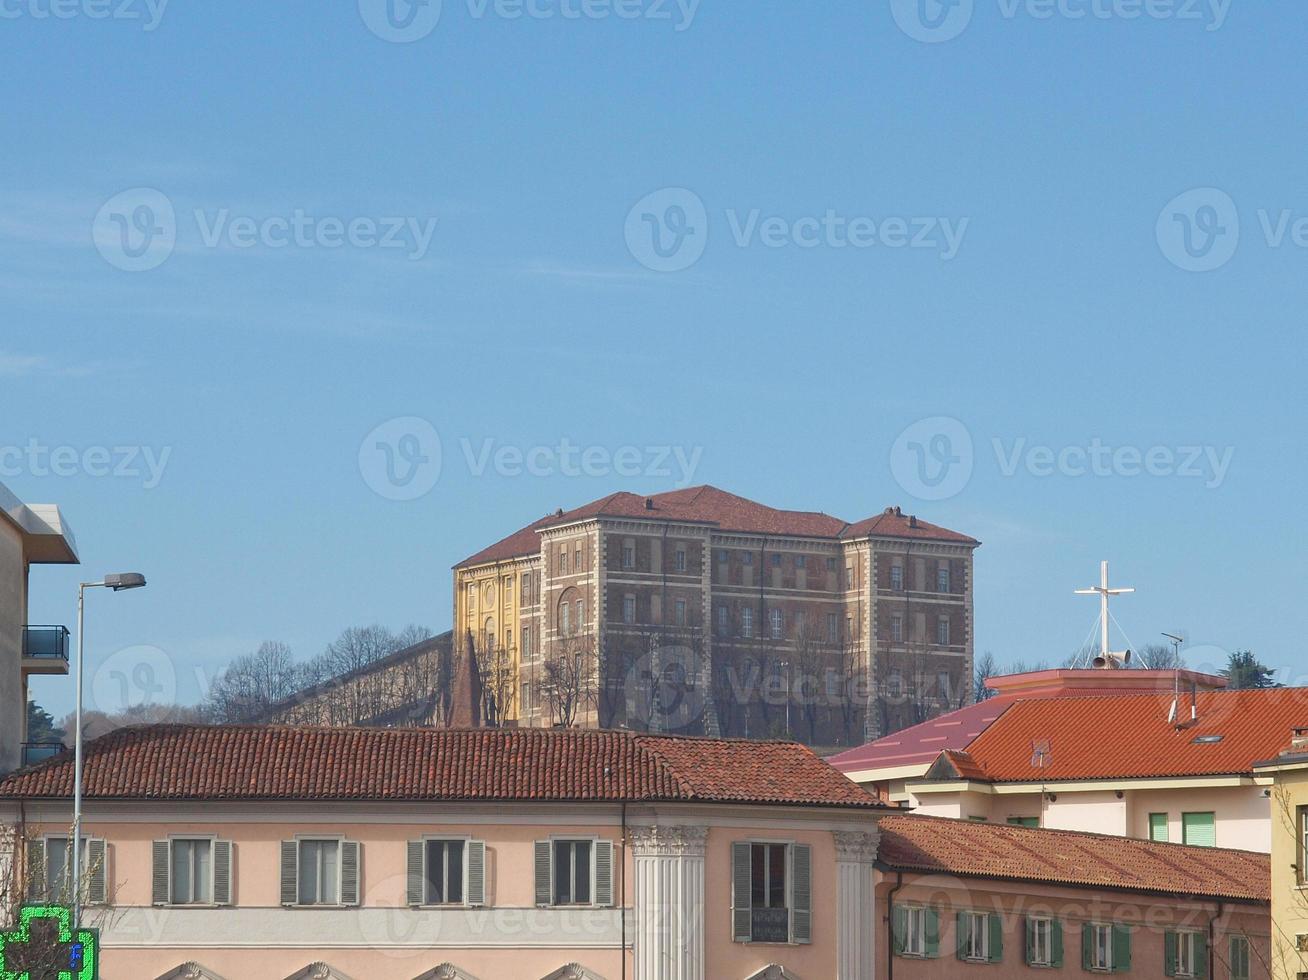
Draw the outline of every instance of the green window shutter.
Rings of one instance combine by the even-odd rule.
[[[341,844],[341,880],[340,901],[343,906],[358,906],[360,901],[360,846],[358,842],[344,840]]]
[[[43,902],[46,898],[47,887],[46,878],[46,854],[44,840],[34,839],[26,842],[26,857],[27,895],[28,900],[34,903]]]
[[[152,905],[167,905],[170,901],[170,842],[166,840],[157,840],[152,842]]]
[[[280,901],[283,906],[292,906],[298,903],[298,846],[296,840],[281,841],[280,866]]]
[[[924,909],[924,927],[925,955],[929,958],[939,957],[940,937],[940,915],[938,910],[934,908]]]
[[[1009,817],[1007,823],[1011,825],[1029,828],[1039,828],[1039,817]]]
[[[1179,955],[1178,956],[1179,938],[1177,933],[1168,931],[1164,936],[1164,948],[1165,968],[1164,973],[1166,977],[1175,977],[1177,974]]]
[[[90,839],[87,843],[87,904],[105,904],[107,900],[107,851],[106,842],[102,839]]]
[[[232,860],[233,846],[230,840],[215,840],[213,844],[213,901],[215,905],[223,906],[232,905]]]
[[[466,901],[469,906],[483,906],[485,902],[485,841],[470,840],[467,845],[467,878]]]
[[[1197,812],[1195,813],[1184,813],[1182,817],[1183,843],[1194,846],[1209,847],[1216,847],[1215,816],[1213,812]]]
[[[989,935],[988,962],[993,963],[1000,963],[1003,959],[1003,922],[1000,916],[995,914],[987,915]]]
[[[1051,951],[1052,967],[1062,968],[1064,960],[1064,949],[1063,930],[1061,920],[1052,918],[1050,925],[1051,933]]]
[[[425,898],[425,887],[424,862],[425,842],[421,840],[409,840],[406,846],[406,903],[411,907],[423,905]]]
[[[793,875],[791,921],[791,941],[802,945],[811,943],[811,863],[811,846],[797,844],[792,846],[792,869]]]
[[[1082,964],[1084,970],[1091,970],[1093,961],[1092,956],[1094,940],[1092,923],[1085,923],[1082,927]]]
[[[594,898],[595,905],[599,907],[610,907],[613,903],[613,873],[614,847],[612,841],[597,841],[595,845],[595,879],[596,883]]]
[[[1027,917],[1024,920],[1024,963],[1027,965],[1032,965],[1034,960],[1034,938],[1035,930],[1033,918]]]
[[[1206,936],[1197,933],[1194,938],[1195,950],[1195,977],[1201,980],[1206,980],[1209,974],[1208,967],[1209,957]]]
[[[751,893],[752,877],[751,846],[749,842],[737,842],[732,843],[732,933],[734,942],[750,942],[752,938],[752,920]]]
[[[1149,818],[1149,839],[1158,842],[1167,842],[1169,838],[1169,817],[1167,813],[1150,813]]]
[[[538,907],[549,907],[552,903],[552,850],[550,841],[535,841],[534,848],[534,888],[535,902]]]
[[[892,944],[895,955],[903,956],[906,947],[908,928],[908,911],[906,907],[897,905],[892,908]]]
[[[1112,928],[1113,950],[1113,973],[1125,973],[1131,971],[1132,957],[1132,938],[1130,928],[1115,924]]]
[[[965,912],[956,912],[955,941],[956,957],[961,960],[965,959],[966,939],[969,913]]]

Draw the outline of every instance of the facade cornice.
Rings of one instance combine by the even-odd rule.
[[[675,825],[634,826],[628,831],[634,856],[672,856],[703,857],[706,851],[708,828],[703,826]]]

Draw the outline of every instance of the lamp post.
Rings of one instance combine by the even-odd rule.
[[[75,734],[74,811],[72,837],[68,851],[73,871],[72,876],[73,928],[80,927],[82,899],[81,893],[82,865],[81,830],[82,816],[83,748],[82,715],[84,671],[84,598],[86,589],[102,587],[116,592],[144,587],[147,581],[141,573],[121,573],[106,576],[102,581],[79,584],[77,615]]]

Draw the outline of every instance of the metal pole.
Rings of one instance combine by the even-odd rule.
[[[73,837],[68,850],[73,869],[72,878],[73,928],[80,928],[81,902],[81,854],[80,849],[82,814],[83,741],[82,723],[84,644],[84,593],[86,586],[81,584],[78,591],[75,702],[75,749]]]

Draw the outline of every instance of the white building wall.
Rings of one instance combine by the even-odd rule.
[[[23,540],[19,531],[6,520],[0,518],[0,774],[10,771],[19,765],[26,718],[25,694],[21,670],[21,646],[22,628],[25,624],[27,604],[27,574],[23,551]]]

